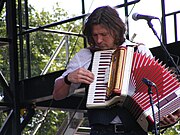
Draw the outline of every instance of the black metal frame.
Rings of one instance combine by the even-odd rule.
[[[80,19],[84,19],[87,14],[85,14],[85,10],[84,5],[85,5],[84,0],[82,0],[82,15],[58,22],[50,24],[36,28],[29,28],[28,11],[28,0],[24,0],[25,4],[25,8],[26,20],[25,28],[23,28],[22,24],[21,7],[21,0],[18,0],[18,19],[19,25],[17,28],[16,0],[0,0],[0,12],[6,3],[7,23],[7,28],[8,38],[0,38],[0,42],[6,42],[9,44],[10,66],[10,86],[7,82],[3,75],[4,74],[0,74],[0,83],[4,89],[5,102],[1,103],[0,102],[0,106],[4,107],[9,115],[0,130],[0,134],[4,135],[8,134],[16,135],[20,135],[22,131],[26,125],[31,119],[34,114],[34,102],[36,105],[36,107],[45,107],[45,108],[49,107],[51,101],[51,107],[57,108],[72,109],[76,109],[77,106],[82,99],[83,95],[74,95],[65,99],[61,101],[54,101],[51,96],[52,91],[53,87],[53,83],[54,79],[62,74],[64,70],[40,76],[31,78],[30,53],[29,37],[29,33],[37,31],[42,30],[46,31],[45,28],[53,27],[54,26],[68,22]],[[165,0],[161,0],[162,6],[162,38],[165,45],[167,44],[166,29],[166,22],[165,17],[170,15],[174,15],[175,25],[174,23],[175,33],[175,41],[173,45],[168,46],[172,52],[180,56],[179,52],[175,48],[173,52],[173,46],[179,44],[177,40],[177,29],[176,14],[180,12],[176,12],[169,14],[165,14]],[[22,53],[23,47],[23,35],[25,35],[26,44],[27,48],[28,74],[28,79],[24,79],[24,72],[23,51]],[[114,8],[125,7],[125,15],[129,14],[128,13],[128,5],[130,4],[134,4],[140,1],[140,0],[133,1],[128,4],[127,3],[127,0],[123,0],[126,4],[118,5]],[[21,124],[20,120],[20,108],[26,108],[28,113]],[[159,46],[158,48],[153,48],[152,51],[155,55],[159,54],[158,57],[165,61],[163,55],[163,50],[159,50]],[[18,51],[17,38],[19,38],[20,48],[20,60],[18,60]],[[21,70],[21,80],[19,77],[18,62],[20,62]],[[85,109],[85,100],[80,107],[80,111]],[[19,29],[19,33],[17,33],[17,29]],[[68,34],[75,34],[73,33],[65,33]],[[46,84],[52,84],[50,85],[44,85]],[[81,34],[77,36],[82,36]],[[23,29],[25,29],[23,33]],[[31,91],[30,93],[27,91]]]

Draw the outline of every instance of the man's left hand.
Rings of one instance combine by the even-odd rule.
[[[163,116],[160,121],[160,125],[161,127],[165,127],[173,125],[180,119],[180,109],[179,109],[173,113],[166,116]]]

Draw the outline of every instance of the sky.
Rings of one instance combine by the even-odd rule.
[[[134,33],[137,35],[134,40],[134,41],[144,43],[147,47],[152,48],[158,46],[160,46],[160,43],[157,38],[149,27],[146,20],[141,19],[135,22],[132,18],[132,14],[135,13],[154,16],[159,18],[160,20],[161,18],[161,0],[140,0],[134,7],[131,13],[127,19],[124,15],[124,10],[123,8],[117,9],[121,18],[122,18],[125,23],[128,18],[129,26],[129,37],[131,38]],[[50,11],[52,11],[52,7],[55,6],[56,2],[58,2],[61,7],[67,11],[67,13],[71,15],[73,14],[77,15],[81,15],[81,1],[83,0],[28,0],[29,4],[33,5],[36,9],[40,11],[43,9]],[[85,0],[85,9],[86,13],[90,13],[97,7],[105,5],[109,5],[113,7],[117,5],[123,4],[124,0]],[[179,0],[165,0],[166,14],[174,11],[178,11],[180,8],[180,4]],[[167,29],[168,33],[168,37],[167,42],[169,43],[174,42],[174,39],[173,28],[171,24],[172,22],[172,18],[168,18],[170,19],[167,19],[167,24],[168,28]],[[160,26],[160,22],[157,20],[152,20],[151,22],[158,35],[159,37],[160,35],[161,30]],[[129,6],[129,12],[130,12],[133,6]],[[178,17],[178,21],[180,24],[180,14]],[[128,1],[132,1],[134,0],[130,0]],[[179,32],[180,34],[180,29]]]

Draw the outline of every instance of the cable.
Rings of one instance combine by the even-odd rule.
[[[63,134],[64,134],[71,123],[77,111],[80,107],[83,101],[86,96],[83,96],[83,97],[78,105],[70,119],[70,120],[66,126],[66,127],[63,132]],[[69,58],[65,67],[67,67],[67,63],[68,64],[71,57],[74,51],[77,44],[78,38],[79,38],[78,36],[73,46],[73,48],[70,54]],[[92,1],[89,8],[88,12],[89,14],[90,8],[91,8],[94,1],[95,0],[92,0]],[[82,30],[83,26],[79,32],[79,35],[82,31]],[[87,88],[86,86],[85,89]]]
[[[69,58],[65,66],[65,68],[66,68],[68,64],[70,59],[72,56],[74,51],[77,44],[78,38],[80,37],[77,37],[76,41],[75,41],[73,46],[71,47],[73,47],[71,52],[69,56]],[[94,0],[92,0],[92,1],[89,7],[88,12],[88,14],[94,2]],[[83,27],[82,26],[78,34],[80,34],[82,31]]]
[[[53,100],[52,98],[48,107],[43,114],[43,115],[40,121],[37,126],[36,126],[34,130],[31,134],[31,135],[35,135],[38,130],[40,127],[44,122],[46,118],[52,104]]]
[[[133,6],[130,11],[128,16],[126,17],[130,17],[129,16],[132,12],[136,4],[133,4]]]
[[[70,118],[70,120],[66,126],[66,127],[63,132],[63,135],[64,135],[67,129],[71,123],[77,111],[80,107],[83,101],[86,96],[83,96],[79,103],[77,107],[73,113],[73,114]]]
[[[158,121],[159,121],[158,125],[159,129],[158,127],[159,131],[160,134],[160,108],[159,97],[159,93],[157,87],[155,87],[156,91],[157,99],[158,104],[157,102],[158,114]]]
[[[127,16],[126,18],[125,16],[125,24],[127,28],[125,35],[127,35],[125,36],[129,35],[129,31],[128,30],[129,28],[128,23],[128,19],[134,8],[136,4],[133,4],[133,6],[130,11],[128,15]]]
[[[37,134],[36,133],[39,128],[43,123],[45,120],[47,116],[48,112],[49,111],[53,101],[53,100],[52,98],[48,107],[43,114],[43,118],[42,116],[41,120],[40,124],[39,122],[37,126],[31,135]],[[85,96],[83,96],[83,97],[78,105],[71,118],[68,124],[63,133],[65,132],[72,121],[75,114],[79,108],[82,103],[82,101],[83,101]],[[78,38],[79,38],[78,36],[73,46],[73,48],[71,52],[68,60],[65,66],[66,69],[68,62],[69,64],[69,61],[74,51],[77,44]],[[94,1],[95,0],[93,0],[90,6],[89,11],[91,7]],[[83,26],[79,32],[79,35],[81,33]]]

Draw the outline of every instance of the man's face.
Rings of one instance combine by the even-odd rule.
[[[109,32],[111,31],[109,31],[104,27],[103,26],[98,24],[99,25],[93,25],[92,30],[92,36],[96,45],[97,48],[98,46],[101,50],[114,49],[116,48],[116,45],[114,45],[114,39],[112,35],[113,34]]]

